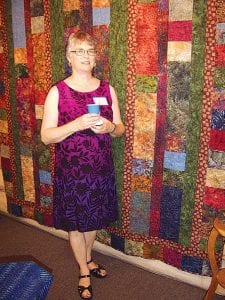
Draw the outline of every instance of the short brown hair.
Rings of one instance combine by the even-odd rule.
[[[86,42],[95,48],[96,46],[96,42],[95,38],[88,33],[80,30],[79,31],[75,33],[71,33],[67,41],[66,50],[66,54],[67,56],[71,48],[71,46],[78,42],[78,43],[86,41],[84,42]]]

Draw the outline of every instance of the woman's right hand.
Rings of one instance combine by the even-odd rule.
[[[77,118],[73,121],[76,128],[79,128],[79,130],[84,130],[94,126],[99,119],[101,117],[97,114],[93,114],[87,113]]]

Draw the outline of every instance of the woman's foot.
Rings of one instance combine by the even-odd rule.
[[[91,260],[87,262],[87,264],[91,274],[92,275],[97,278],[105,278],[107,275],[107,273],[104,267],[98,264],[96,264],[91,258]]]
[[[79,280],[78,291],[81,298],[82,299],[91,299],[93,294],[92,292],[92,288],[90,282],[90,274],[86,275],[81,275],[79,276]]]

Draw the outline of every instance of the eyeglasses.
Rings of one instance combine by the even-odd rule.
[[[71,50],[70,52],[74,53],[78,56],[82,56],[85,55],[86,52],[89,56],[93,56],[96,55],[96,50],[94,49],[90,49],[86,50],[82,49],[77,49],[79,50]]]

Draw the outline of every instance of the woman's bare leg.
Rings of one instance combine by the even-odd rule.
[[[85,232],[84,234],[86,242],[87,258],[87,262],[89,262],[91,260],[92,256],[91,254],[94,242],[96,238],[96,235],[97,231],[92,231],[88,232]],[[90,270],[95,268],[98,266],[93,262],[92,262],[88,264],[88,266],[90,269]],[[101,273],[104,277],[107,273],[106,270],[101,270]]]
[[[80,275],[87,275],[90,273],[89,269],[87,265],[87,248],[85,234],[77,231],[72,231],[70,232],[69,233],[69,239],[72,250],[75,258],[80,268]],[[81,278],[79,281],[79,285],[81,285],[87,287],[90,285],[90,278]],[[88,290],[84,290],[82,294],[83,297],[90,297],[90,294]]]

